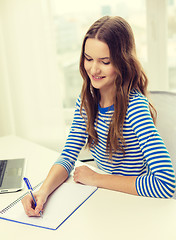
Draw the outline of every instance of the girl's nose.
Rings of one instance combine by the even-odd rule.
[[[91,69],[91,73],[92,75],[96,75],[100,73],[101,71],[101,70],[98,63],[94,62],[95,63],[92,63]]]

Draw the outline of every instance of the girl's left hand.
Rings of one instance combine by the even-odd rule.
[[[83,183],[81,184],[96,186],[96,185],[95,181],[98,174],[99,173],[97,173],[88,167],[86,166],[82,166],[75,168],[75,171],[73,177],[74,181],[78,183]]]

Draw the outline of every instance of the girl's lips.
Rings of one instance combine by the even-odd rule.
[[[94,76],[92,75],[93,80],[98,81],[96,80],[101,80],[106,77],[102,76]]]

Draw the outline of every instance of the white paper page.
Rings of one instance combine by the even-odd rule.
[[[4,218],[19,222],[21,222],[32,225],[48,228],[55,229],[71,214],[97,189],[96,187],[83,185],[74,183],[63,183],[59,188],[54,191],[48,199],[48,200],[44,208],[43,217],[28,217],[25,213],[21,202],[19,202],[13,207],[6,212],[2,214],[0,214],[0,218]]]

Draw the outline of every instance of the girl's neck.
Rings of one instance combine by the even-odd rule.
[[[101,108],[102,107],[103,108],[108,107],[112,105],[113,105],[113,96],[109,97],[110,96],[106,96],[102,97],[102,95],[99,103]]]
[[[99,101],[100,107],[104,108],[107,107],[108,107],[114,104],[113,98],[114,100],[114,95],[111,90],[111,92],[105,91],[107,92],[102,93],[101,91],[100,94],[101,98],[100,96],[100,103]]]

